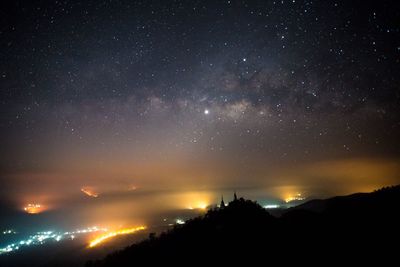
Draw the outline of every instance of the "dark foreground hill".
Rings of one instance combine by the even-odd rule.
[[[191,265],[219,263],[245,263],[244,266],[265,265],[272,262],[288,263],[328,265],[333,263],[344,265],[351,263],[397,261],[400,223],[400,185],[379,190],[369,194],[356,194],[344,197],[337,197],[326,200],[315,200],[289,210],[281,218],[275,218],[256,203],[242,198],[233,201],[223,208],[209,210],[204,216],[190,220],[184,225],[177,226],[172,230],[157,237],[151,236],[144,241],[107,256],[103,261],[87,262],[87,266],[132,266],[143,264],[152,265],[160,262],[167,266],[176,265]]]

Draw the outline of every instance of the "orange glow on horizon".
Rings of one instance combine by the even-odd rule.
[[[146,226],[138,226],[140,227],[122,229],[117,231],[112,231],[108,233],[101,235],[90,241],[89,246],[91,248],[92,248],[112,238],[116,236],[130,234],[132,234],[138,231],[145,230],[146,228]]]
[[[271,191],[272,195],[276,196],[286,203],[289,203],[293,201],[301,201],[306,199],[305,192],[306,191],[303,187],[295,185],[286,185],[284,186],[279,186],[273,187]]]
[[[178,195],[175,200],[180,203],[186,203],[185,207],[183,207],[191,210],[196,209],[206,210],[210,203],[213,203],[212,198],[213,200],[213,193],[211,192],[204,191],[196,192],[190,191]]]
[[[91,188],[87,187],[83,187],[82,189],[81,187],[81,191],[88,196],[96,198],[100,195]]]
[[[134,185],[130,185],[132,186],[129,186],[128,190],[130,191],[134,191],[138,189],[138,187]]]
[[[30,203],[28,204],[23,208],[26,213],[31,214],[37,214],[43,212],[45,209],[43,205],[39,204],[34,204]]]
[[[196,204],[192,206],[188,206],[188,209],[192,210],[195,209],[200,209],[204,210],[208,207],[206,206],[210,206],[207,203],[203,202],[199,201],[201,202],[197,202]]]
[[[294,201],[300,201],[305,200],[305,197],[302,196],[302,194],[298,193],[294,195],[292,195],[290,196],[285,198],[285,202],[288,203]]]

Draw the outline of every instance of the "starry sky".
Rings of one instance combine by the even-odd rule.
[[[208,190],[252,188],[256,189],[302,187],[310,195],[326,195],[368,190],[400,182],[400,29],[399,25],[400,11],[397,1],[233,1],[111,1],[2,1],[0,11],[0,174],[2,199],[19,202],[35,199],[51,201],[79,193],[82,186],[90,186],[100,192],[118,192],[132,187],[150,190]]]

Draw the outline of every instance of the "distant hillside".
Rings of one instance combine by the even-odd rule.
[[[352,216],[356,214],[358,216],[362,214],[369,216],[372,212],[383,213],[390,216],[394,209],[399,208],[400,194],[400,185],[397,186],[385,187],[370,193],[358,193],[346,196],[339,196],[322,200],[318,199],[309,201],[305,203],[292,208],[288,209],[284,216],[292,215],[290,214],[300,210],[314,212],[329,215],[339,215],[337,216],[345,215]]]
[[[144,241],[107,256],[104,260],[86,263],[88,267],[113,266],[133,266],[140,263],[151,264],[162,263],[167,266],[174,265],[210,264],[219,262],[228,263],[246,262],[246,266],[261,263],[277,262],[284,263],[311,263],[324,265],[329,262],[343,264],[352,261],[360,263],[371,259],[388,260],[394,259],[397,254],[397,246],[391,245],[399,241],[400,186],[395,186],[370,193],[331,198],[326,200],[314,200],[289,210],[281,218],[276,218],[271,215],[257,203],[241,198],[231,202],[223,208],[209,210],[205,215],[186,222],[186,224],[177,226],[172,230],[157,237],[153,235]],[[321,257],[324,261],[320,262]]]

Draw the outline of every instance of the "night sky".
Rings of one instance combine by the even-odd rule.
[[[400,26],[400,10],[396,1],[215,1],[2,1],[0,11],[0,165],[1,199],[20,204],[35,201],[50,203],[80,193],[81,187],[88,186],[104,194],[138,188],[145,190],[213,190],[287,188],[299,188],[309,195],[328,195],[370,190],[400,182]],[[277,190],[276,196],[280,198],[284,192]]]

